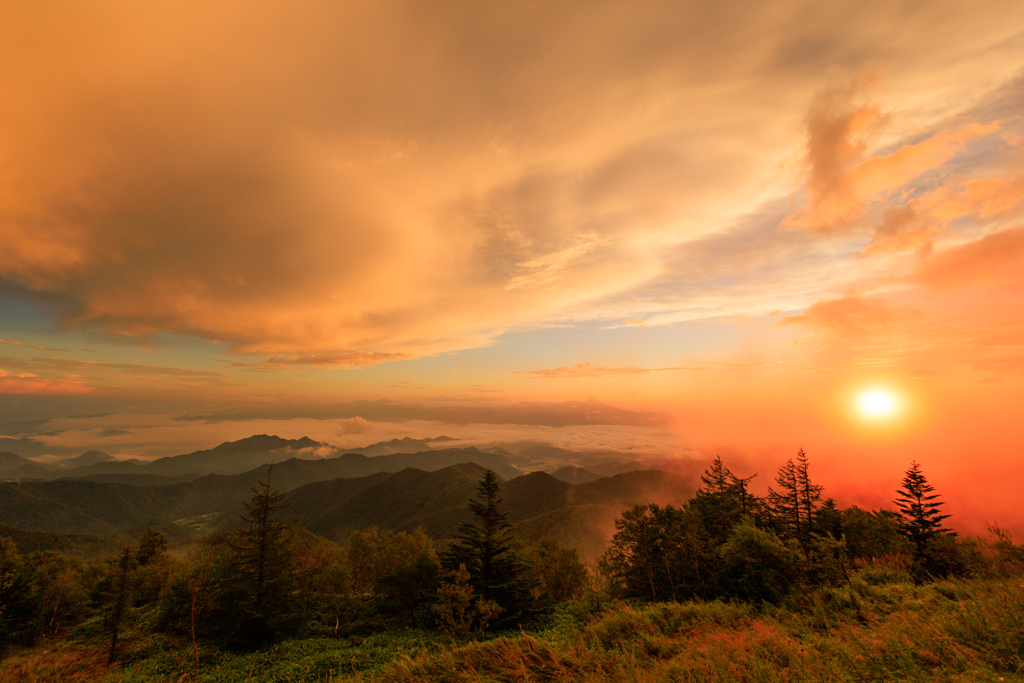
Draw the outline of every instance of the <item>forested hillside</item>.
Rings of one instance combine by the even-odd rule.
[[[354,454],[315,460],[293,458],[274,465],[274,487],[288,492],[289,514],[302,525],[335,540],[343,541],[350,531],[374,524],[386,529],[411,529],[422,525],[433,538],[445,538],[462,518],[464,505],[482,471],[492,464],[498,474],[519,475],[502,455],[484,453],[475,449],[448,449],[420,454],[397,454],[372,457]],[[182,530],[231,530],[238,527],[237,511],[264,470],[259,468],[239,475],[207,475],[187,482],[151,484],[95,481],[103,475],[80,479],[0,483],[0,523],[28,530],[57,533],[116,534],[125,529],[147,523],[178,523]],[[636,501],[682,501],[693,489],[687,480],[659,471],[633,471],[583,484],[569,484],[542,472],[513,478],[506,484],[506,499],[514,521],[518,522],[568,505],[601,505],[613,508]],[[422,464],[424,469],[407,468],[390,471],[410,461]],[[424,471],[453,461],[462,463]]]
[[[1024,641],[1017,623],[1024,600],[1024,549],[996,526],[988,538],[959,538],[943,525],[950,514],[917,462],[895,489],[896,510],[840,509],[814,481],[803,451],[780,468],[766,497],[749,493],[749,478],[736,475],[718,458],[706,469],[695,492],[683,478],[657,471],[635,471],[574,485],[540,472],[507,480],[472,462],[429,472],[414,469],[309,483],[286,493],[274,486],[277,466],[264,469],[232,512],[238,523],[230,533],[187,539],[174,524],[122,528],[116,536],[42,533],[0,526],[0,676],[5,680],[310,680],[450,680],[453,670],[466,681],[513,677],[659,680],[684,674],[695,680],[794,680],[941,680],[955,675],[971,680],[1013,680],[1024,671]],[[22,488],[94,486],[79,515],[111,510],[124,522],[174,487],[137,487],[62,480]],[[192,498],[208,495],[233,477],[212,477]]]

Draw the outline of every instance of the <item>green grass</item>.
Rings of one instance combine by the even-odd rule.
[[[921,587],[905,584],[874,586],[858,582],[853,587],[817,591],[784,607],[761,611],[748,605],[716,602],[644,605],[619,605],[568,633],[521,634],[396,662],[380,673],[360,677],[367,681],[636,681],[1024,681],[1024,581],[1012,582],[946,582]]]
[[[765,607],[719,602],[645,604],[616,602],[601,606],[577,602],[565,605],[545,623],[527,631],[503,634],[480,642],[456,642],[432,632],[411,629],[384,632],[360,639],[313,638],[287,641],[263,652],[247,654],[227,653],[202,645],[199,678],[193,678],[192,643],[151,634],[146,614],[136,615],[134,631],[127,632],[121,663],[108,669],[96,624],[85,624],[62,641],[14,654],[0,664],[0,681],[54,681],[99,680],[107,682],[228,681],[419,682],[550,681],[641,682],[652,681],[1024,681],[1024,581],[958,580],[919,586],[901,582],[874,585],[855,577],[853,585],[793,596],[781,607]]]

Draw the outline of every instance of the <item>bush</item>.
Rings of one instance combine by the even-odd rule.
[[[847,570],[847,550],[844,540],[837,540],[831,536],[818,536],[812,534],[807,553],[807,578],[810,583],[815,585],[838,586],[849,581]]]
[[[476,594],[470,582],[470,575],[463,564],[450,574],[453,581],[442,583],[438,591],[438,600],[433,610],[438,630],[446,634],[458,637],[479,637],[500,614],[501,608],[497,603],[485,600]]]
[[[530,572],[538,581],[535,597],[549,602],[558,603],[582,598],[590,586],[590,573],[581,561],[577,549],[560,546],[554,539],[544,538],[537,546],[530,549],[530,559],[532,566]]]
[[[772,532],[757,528],[752,521],[748,519],[736,527],[726,543],[720,547],[719,552],[723,567],[723,588],[727,594],[743,599],[779,603],[795,585],[803,578],[801,569],[806,561],[795,541],[785,542]]]
[[[961,542],[957,537],[951,534],[937,534],[927,540],[915,566],[915,577],[919,580],[926,580],[934,577],[965,576],[972,574],[971,568],[980,565],[980,559],[970,544]]]

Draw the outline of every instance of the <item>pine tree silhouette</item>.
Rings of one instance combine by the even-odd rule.
[[[928,542],[935,536],[952,532],[941,525],[950,515],[941,514],[939,509],[944,503],[936,500],[939,495],[934,493],[934,487],[928,484],[919,464],[914,461],[905,473],[901,488],[896,491],[898,497],[894,502],[903,518],[905,535],[915,544],[916,553],[919,558],[923,556]]]
[[[244,505],[246,513],[240,515],[249,527],[240,533],[235,544],[236,579],[242,601],[237,606],[237,633],[245,642],[239,644],[246,647],[257,647],[277,639],[283,630],[290,628],[296,607],[287,600],[293,577],[291,570],[292,557],[286,536],[290,525],[282,521],[277,514],[289,505],[282,502],[286,495],[271,488],[271,478],[274,462],[267,466],[265,477],[252,486],[252,497]]]
[[[281,521],[276,514],[288,505],[282,504],[285,494],[271,490],[271,476],[274,464],[269,463],[264,479],[253,485],[251,499],[244,504],[246,513],[240,516],[249,526],[241,535],[237,549],[239,553],[239,571],[246,578],[256,610],[261,610],[269,592],[287,573],[289,558],[284,540],[284,535],[289,525]]]
[[[809,461],[802,448],[797,452],[796,461],[789,459],[776,475],[776,483],[781,491],[769,488],[768,501],[775,518],[784,531],[804,543],[810,542],[810,534],[814,529],[813,521],[820,503],[823,486],[812,483],[808,475]]]
[[[476,498],[468,500],[468,506],[474,517],[473,521],[461,522],[453,542],[442,556],[442,565],[451,572],[463,564],[469,573],[471,586],[485,600],[495,602],[503,609],[498,622],[503,625],[520,620],[531,610],[533,600],[529,590],[537,583],[524,576],[530,564],[517,557],[515,550],[515,540],[507,512],[500,510],[499,481],[494,471],[487,470],[480,481]]]
[[[703,486],[697,490],[690,505],[702,515],[705,526],[713,538],[722,543],[740,521],[743,515],[750,514],[752,506],[752,497],[747,491],[747,485],[757,474],[744,478],[737,478],[724,464],[720,456],[716,457],[701,476]]]
[[[781,492],[769,486],[768,495],[768,501],[780,531],[788,531],[793,536],[799,537],[803,529],[801,509],[799,480],[794,462],[791,458],[780,469],[776,476],[775,481]]]
[[[803,448],[798,450],[796,465],[797,481],[799,487],[804,519],[808,533],[815,532],[814,520],[821,498],[822,486],[811,483],[808,472],[809,462]]]

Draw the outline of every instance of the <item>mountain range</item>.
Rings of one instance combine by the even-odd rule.
[[[266,473],[262,468],[242,475],[209,475],[190,482],[159,486],[104,483],[78,479],[0,484],[0,522],[26,531],[110,535],[145,525],[173,523],[182,533],[232,530],[240,524],[238,514],[257,480]],[[273,487],[288,491],[286,516],[301,525],[332,540],[343,542],[351,531],[373,525],[389,530],[410,530],[422,525],[431,537],[443,540],[468,516],[466,502],[474,493],[485,468],[475,463],[460,463],[429,472],[412,468],[354,477],[341,477],[288,487],[309,477],[309,462],[292,459],[273,467],[272,478]],[[593,512],[581,524],[585,529],[579,532],[585,539],[607,538],[608,518],[635,502],[684,500],[693,490],[688,480],[665,472],[654,470],[631,472],[573,485],[539,471],[502,482],[503,506],[512,522],[523,523],[567,507]],[[551,518],[527,528],[551,527]],[[560,540],[572,542],[573,534],[564,532]]]
[[[623,507],[636,503],[681,501],[692,493],[692,478],[599,457],[587,461],[588,468],[564,466],[550,474],[538,471],[525,474],[518,468],[532,461],[505,448],[440,448],[411,453],[390,451],[454,441],[447,437],[422,440],[398,439],[360,449],[377,455],[342,451],[308,438],[289,440],[260,434],[213,448],[146,463],[119,461],[96,450],[64,462],[64,468],[47,468],[12,453],[0,453],[0,472],[23,473],[18,480],[0,483],[0,523],[25,533],[51,534],[34,538],[33,543],[78,546],[53,534],[83,534],[106,538],[130,536],[129,530],[153,526],[176,538],[237,528],[241,522],[238,513],[272,460],[272,488],[287,492],[287,516],[298,524],[335,541],[344,542],[351,531],[373,525],[386,530],[410,530],[422,525],[433,539],[446,539],[468,515],[466,504],[486,468],[495,471],[502,480],[503,506],[523,539],[536,540],[547,535],[578,549],[589,560],[601,552]],[[46,475],[30,479],[26,473],[44,471]],[[103,545],[91,542],[82,546],[95,550]]]

